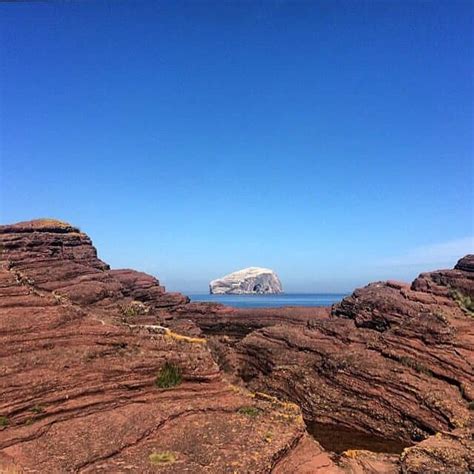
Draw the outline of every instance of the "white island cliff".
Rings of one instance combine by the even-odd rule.
[[[210,282],[209,286],[211,294],[275,294],[283,292],[281,283],[276,273],[269,269],[257,267],[250,267],[232,273]]]

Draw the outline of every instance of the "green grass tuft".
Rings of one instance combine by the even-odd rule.
[[[8,418],[5,416],[0,416],[0,427],[5,427],[9,426],[10,422]]]
[[[154,384],[159,388],[165,389],[174,387],[182,383],[182,378],[180,368],[168,362],[162,367]]]
[[[398,360],[401,364],[405,366],[413,369],[419,373],[429,376],[433,375],[431,371],[426,367],[422,364],[411,358],[409,357],[403,356],[398,359]]]
[[[138,316],[145,315],[149,313],[149,309],[146,305],[139,301],[133,301],[126,305],[119,305],[119,309],[123,319],[126,323],[128,320],[132,320]]]
[[[451,296],[463,310],[467,312],[470,316],[474,317],[474,301],[470,296],[462,294],[459,290],[453,289],[451,291]]]
[[[262,411],[258,408],[250,406],[246,406],[238,409],[238,411],[239,413],[249,417],[254,418],[258,416],[261,412]]]
[[[175,462],[176,460],[176,456],[172,453],[169,451],[159,452],[153,452],[153,453],[149,455],[149,460],[152,465],[170,464]]]

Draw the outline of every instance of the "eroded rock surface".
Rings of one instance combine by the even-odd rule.
[[[269,472],[307,435],[298,407],[254,395],[241,388],[231,386],[223,377],[202,338],[183,335],[177,328],[199,336],[200,331],[193,322],[182,318],[162,326],[167,310],[188,304],[183,295],[166,293],[154,277],[130,270],[112,271],[99,258],[89,238],[75,227],[56,221],[40,220],[0,227],[1,260],[0,265],[0,472],[157,472]],[[167,388],[160,386],[161,372],[167,363],[178,370],[181,383]],[[309,451],[318,456],[323,450],[312,441]]]
[[[472,255],[461,259],[455,269],[422,274],[410,285],[395,282],[375,283],[361,289],[332,308],[291,308],[256,310],[238,310],[215,304],[192,303],[183,295],[167,292],[153,276],[131,270],[112,270],[100,260],[88,236],[69,224],[51,220],[41,220],[0,227],[0,472],[129,472],[288,473],[461,472],[474,469],[472,449],[473,355],[473,316],[470,304],[474,295]],[[307,432],[299,409],[300,405],[306,420],[364,432],[414,445],[401,454],[348,450],[339,455],[324,450]],[[174,385],[163,384],[164,368],[172,366],[179,376]]]
[[[257,267],[250,267],[232,273],[218,279],[211,281],[209,286],[211,294],[277,294],[283,291],[281,283],[275,272],[269,269]]]
[[[436,471],[442,463],[454,472],[461,466],[474,466],[472,455],[473,405],[474,315],[471,304],[474,294],[474,275],[471,255],[460,260],[454,269],[423,273],[410,285],[394,281],[374,283],[358,290],[333,307],[330,314],[316,313],[308,319],[291,317],[284,322],[277,316],[263,315],[264,327],[255,328],[255,321],[260,310],[247,310],[241,319],[228,315],[224,318],[232,322],[226,335],[224,325],[211,324],[206,320],[194,319],[209,337],[217,359],[225,370],[244,381],[251,390],[260,390],[297,403],[303,410],[305,418],[337,428],[342,427],[408,443],[425,442],[408,450],[403,463],[399,461],[389,469],[403,469],[408,472],[429,472],[429,465]],[[368,464],[381,463],[380,454],[367,456],[357,455],[346,459],[344,466],[357,472],[373,472]],[[463,443],[444,436],[442,445],[437,433],[452,433],[464,429]],[[436,449],[429,454],[423,446],[439,446],[445,461],[436,458]],[[367,471],[360,471],[365,464]]]
[[[393,282],[371,284],[357,291],[334,307],[330,318],[314,319],[305,327],[294,325],[276,325],[251,332],[235,345],[235,370],[251,388],[285,396],[302,407],[307,418],[330,424],[338,424],[388,437],[409,440],[419,440],[431,434],[469,425],[471,417],[469,406],[474,397],[473,388],[474,320],[472,314],[455,295],[459,293],[468,298],[474,293],[474,273],[462,270],[448,270],[421,275],[411,286]]]

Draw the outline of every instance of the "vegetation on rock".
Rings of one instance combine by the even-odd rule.
[[[149,456],[150,463],[154,465],[169,464],[174,463],[176,460],[176,456],[172,453],[169,451],[159,452],[154,452],[151,454]]]
[[[160,388],[166,389],[174,387],[182,383],[182,378],[180,368],[175,365],[167,362],[162,368],[159,373],[155,382],[155,385]]]

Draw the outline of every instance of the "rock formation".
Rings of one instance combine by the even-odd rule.
[[[299,314],[294,309],[234,311],[215,319],[201,315],[191,316],[206,335],[221,367],[252,390],[265,392],[300,405],[307,421],[315,420],[336,430],[340,427],[413,445],[388,469],[389,458],[382,460],[386,467],[375,472],[397,472],[401,465],[405,472],[430,472],[449,468],[453,472],[465,472],[474,468],[473,433],[474,333],[474,259],[470,255],[460,260],[454,269],[423,273],[410,285],[393,281],[374,283],[356,291],[333,308]],[[344,462],[345,469],[381,462],[380,456],[370,457],[353,452]],[[284,321],[283,314],[290,316]]]
[[[97,256],[89,238],[77,228],[58,221],[40,220],[0,227],[0,472],[156,472],[158,467],[163,472],[268,472],[284,458],[291,457],[294,448],[303,444],[310,453],[328,458],[321,447],[307,435],[298,407],[264,396],[258,396],[226,382],[195,325],[183,318],[164,322],[167,310],[185,306],[189,300],[182,295],[166,293],[155,278],[132,270],[111,271]]]
[[[209,286],[211,294],[275,294],[283,292],[282,285],[276,273],[269,269],[257,267],[250,267],[232,273],[218,279],[211,281]]]
[[[0,227],[0,472],[93,472],[238,473],[384,473],[467,472],[474,469],[472,434],[474,328],[473,324],[474,272],[472,255],[460,260],[455,269],[424,273],[410,285],[395,282],[375,283],[357,291],[331,308],[285,308],[258,310],[239,310],[216,304],[192,303],[183,295],[167,292],[154,277],[131,270],[112,270],[99,259],[89,237],[71,225],[53,220],[39,220]],[[327,425],[336,432],[341,427],[410,445],[402,454],[349,449],[334,455],[315,441],[306,430],[304,421]]]

